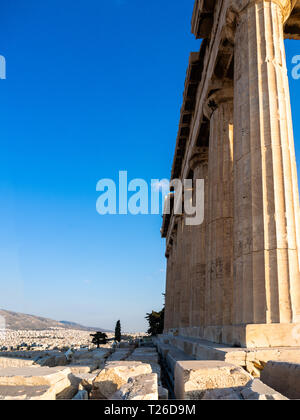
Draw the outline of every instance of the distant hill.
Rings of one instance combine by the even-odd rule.
[[[6,328],[14,330],[42,330],[52,328],[59,328],[79,330],[86,331],[95,331],[110,332],[109,330],[99,327],[96,328],[83,326],[79,324],[73,322],[65,321],[57,321],[50,319],[31,315],[13,312],[5,310],[0,310],[0,316],[4,317],[6,322]]]

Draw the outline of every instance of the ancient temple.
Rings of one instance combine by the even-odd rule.
[[[196,0],[192,20],[192,31],[197,39],[202,39],[200,51],[191,53],[187,73],[171,179],[205,179],[205,221],[200,226],[187,226],[184,215],[164,215],[162,234],[166,241],[167,268],[165,333],[204,339],[217,343],[246,347],[300,347],[300,219],[299,196],[288,79],[284,39],[300,39],[300,0]]]

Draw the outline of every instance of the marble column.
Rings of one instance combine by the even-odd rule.
[[[173,233],[172,238],[173,236],[173,242],[169,257],[171,264],[170,263],[171,279],[171,285],[170,289],[169,289],[172,295],[171,299],[170,310],[170,329],[176,328],[175,327],[176,322],[175,315],[176,305],[177,301],[176,292],[176,285],[177,287],[176,280],[177,280],[176,273],[176,241],[176,234]]]
[[[236,292],[234,306],[234,323],[239,324],[291,323],[300,321],[300,300],[299,247],[299,198],[290,102],[284,43],[283,25],[290,9],[290,0],[261,1],[238,1],[241,6],[235,40],[234,103],[234,240],[234,288]]]
[[[233,89],[218,91],[214,98],[209,99],[214,105],[210,121],[210,129],[208,175],[208,199],[206,252],[207,262],[206,285],[206,325],[211,326],[232,325],[233,293]]]
[[[183,239],[182,230],[182,221],[180,216],[176,216],[177,220],[176,226],[174,234],[174,242],[173,246],[174,254],[174,263],[173,267],[174,271],[173,273],[174,285],[174,301],[173,324],[173,328],[179,328],[181,323],[180,310],[181,306],[182,292],[182,275],[183,267],[182,263],[183,259],[182,250],[182,237]]]
[[[185,224],[185,220],[184,216],[181,220],[182,238],[182,273],[181,271],[182,279],[182,286],[180,298],[180,327],[185,328],[190,326],[190,308],[191,286],[191,269],[192,247],[192,242],[193,226],[188,226]]]
[[[166,287],[165,298],[165,311],[164,330],[167,331],[171,329],[173,324],[174,301],[174,297],[173,293],[174,287],[173,276],[172,278],[173,273],[173,269],[172,265],[173,261],[172,256],[172,248],[173,247],[169,246],[166,253],[167,261]]]
[[[208,150],[207,146],[202,148],[198,148],[190,163],[190,166],[193,171],[193,175],[194,187],[196,184],[196,179],[204,180],[205,184],[205,192],[204,196],[205,212],[203,225],[189,227],[192,229],[192,242],[191,257],[190,288],[191,292],[190,297],[190,327],[200,327],[204,326],[205,316],[205,286],[206,264],[206,244],[205,235],[207,212],[207,183],[208,161]]]

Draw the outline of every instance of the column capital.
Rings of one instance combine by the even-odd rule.
[[[214,92],[208,97],[206,102],[203,108],[204,116],[205,114],[206,118],[211,119],[211,117],[214,112],[221,104],[226,103],[233,103],[234,90],[233,86],[229,85],[231,86],[223,86],[225,87]]]
[[[208,159],[209,151],[208,147],[197,147],[194,152],[191,159],[190,160],[190,168],[193,170],[200,165],[207,163],[208,163]]]
[[[274,3],[278,5],[281,9],[284,23],[287,20],[291,13],[297,1],[298,0],[232,0],[231,5],[234,10],[238,13],[242,13],[250,7],[255,4],[264,3]]]

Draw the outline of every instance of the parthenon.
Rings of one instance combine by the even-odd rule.
[[[239,347],[300,347],[300,220],[299,197],[288,78],[284,39],[300,39],[300,0],[196,0],[192,20],[192,31],[197,39],[202,39],[200,51],[191,53],[187,73],[171,179],[205,179],[205,221],[199,226],[187,226],[184,216],[173,214],[163,216],[162,235],[166,240],[167,274],[166,288],[165,333],[198,338]]]

